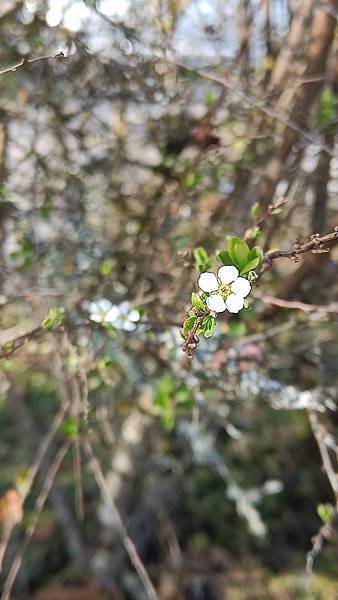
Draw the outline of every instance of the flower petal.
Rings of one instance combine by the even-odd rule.
[[[231,289],[233,293],[243,298],[244,298],[249,294],[251,290],[251,286],[250,282],[246,279],[242,277],[238,277],[236,281],[232,284]]]
[[[227,310],[231,313],[238,313],[244,306],[244,298],[233,293],[231,294],[230,294],[226,300],[226,306]]]
[[[93,313],[90,313],[89,317],[91,321],[98,323],[102,322],[102,315],[100,313],[96,312],[91,312]]]
[[[127,320],[124,322],[123,329],[126,331],[130,332],[135,330],[136,328],[136,324],[128,320]]]
[[[238,278],[239,274],[239,273],[238,269],[234,266],[222,266],[218,271],[218,277],[223,284],[228,284],[233,282]]]
[[[112,304],[109,300],[105,299],[100,299],[97,304],[98,304],[99,310],[105,312],[109,311],[112,306]]]
[[[198,285],[202,291],[207,292],[212,292],[217,290],[219,285],[218,282],[217,278],[215,274],[210,272],[203,272],[199,277],[198,281]]]
[[[129,321],[134,322],[136,322],[140,320],[140,314],[138,310],[137,309],[133,309],[129,312],[128,317]]]
[[[224,300],[220,294],[214,294],[207,298],[206,302],[209,309],[217,313],[225,311],[226,307]]]
[[[117,318],[119,314],[119,311],[117,306],[112,306],[105,315],[104,317],[104,321],[110,323],[114,323]]]

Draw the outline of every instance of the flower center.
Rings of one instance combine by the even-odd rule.
[[[218,289],[218,293],[224,298],[226,298],[232,293],[230,284],[221,284]]]

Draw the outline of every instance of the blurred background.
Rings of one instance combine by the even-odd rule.
[[[331,233],[337,224],[338,159],[336,142],[338,74],[335,1],[315,0],[2,0],[0,6],[1,47],[0,90],[0,501],[2,598],[49,600],[117,600],[338,599],[336,511],[338,328],[337,248],[326,254],[302,254],[299,263],[279,258],[255,287],[249,309],[237,315],[224,314],[218,318],[216,335],[200,343],[191,361],[182,351],[180,333],[199,271],[218,268],[214,253],[226,247],[226,237],[233,234],[265,249],[289,250],[315,233]]]

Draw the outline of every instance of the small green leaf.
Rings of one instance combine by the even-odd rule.
[[[327,88],[322,91],[320,98],[319,107],[317,114],[317,121],[319,125],[324,125],[335,118],[336,114],[337,100],[337,96],[331,89]]]
[[[101,273],[103,276],[107,276],[111,274],[113,268],[113,264],[111,260],[110,259],[106,259],[102,262],[101,267]]]
[[[260,216],[261,212],[261,208],[259,204],[259,203],[256,202],[251,208],[250,212],[252,217],[254,218],[258,218]]]
[[[255,258],[248,263],[246,265],[241,271],[240,274],[242,275],[254,270],[259,266],[260,262],[260,258],[258,257],[256,258]]]
[[[222,251],[218,253],[218,257],[221,262],[225,265],[231,265],[233,264],[228,251]]]
[[[184,329],[188,331],[189,331],[192,329],[196,322],[197,317],[196,315],[191,317],[190,317],[184,321],[183,326]]]
[[[79,424],[78,419],[74,416],[69,416],[60,427],[60,431],[64,436],[69,438],[74,439],[78,436],[79,430]]]
[[[185,178],[183,179],[183,183],[184,185],[189,191],[193,189],[202,181],[203,177],[203,175],[201,171],[197,171],[192,173],[187,174]]]
[[[216,327],[216,320],[213,316],[208,316],[203,320],[202,324],[203,334],[205,338],[209,338],[210,337],[214,334]]]
[[[282,215],[284,212],[283,208],[276,208],[271,211],[271,215],[278,216]]]
[[[257,258],[259,259],[259,262],[257,266],[260,266],[262,263],[264,258],[264,254],[262,249],[258,246],[256,246],[250,250],[248,258],[249,262]]]
[[[200,272],[202,272],[208,270],[211,266],[211,260],[206,251],[203,247],[198,247],[193,252],[196,264],[196,269]]]
[[[248,261],[249,252],[250,252],[248,245],[244,241],[239,238],[232,237],[229,241],[228,248],[229,255],[233,263],[240,268],[243,268]]]
[[[319,516],[324,523],[326,523],[332,518],[334,511],[334,509],[332,505],[328,503],[324,504],[319,504],[317,507],[317,512]]]
[[[192,292],[191,299],[191,303],[193,307],[203,310],[205,310],[205,305],[203,301],[199,295],[196,292]]]

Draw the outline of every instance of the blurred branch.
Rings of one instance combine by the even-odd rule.
[[[56,54],[47,55],[39,57],[29,59],[23,58],[17,63],[14,65],[10,67],[8,67],[0,71],[0,76],[4,75],[8,73],[17,71],[17,69],[27,64],[29,64],[41,61],[48,60],[53,60],[57,58],[65,58],[65,54],[61,51]]]
[[[179,61],[168,59],[160,55],[159,58],[172,65],[194,73],[203,78],[218,84],[230,90],[235,95],[242,99],[251,107],[257,109],[269,117],[282,123],[290,129],[305,139],[307,142],[318,145],[318,147],[326,152],[333,157],[334,153],[331,148],[302,127],[295,121],[268,107],[265,100],[261,101],[250,96],[239,87],[224,77],[220,76],[215,73],[209,73],[208,71],[201,69],[197,69]]]
[[[333,531],[334,525],[336,522],[338,513],[335,509],[329,521],[321,526],[319,530],[312,540],[312,546],[311,550],[307,553],[305,570],[308,581],[312,574],[313,570],[314,561],[321,551],[325,540],[329,540],[331,537]]]
[[[41,441],[36,452],[35,458],[29,468],[25,481],[24,488],[20,494],[21,503],[23,505],[30,492],[37,475],[47,452],[53,440],[63,421],[69,407],[69,403],[63,402],[62,403],[51,424],[46,434]],[[21,392],[17,391],[15,402],[11,402],[11,408],[15,404],[14,411],[18,416],[19,425],[22,417],[24,419],[25,431],[23,431],[23,422],[21,425],[21,439],[29,439],[33,441],[36,437],[36,430],[32,431],[31,420],[25,409],[18,415],[18,408],[19,401],[18,394]],[[11,535],[13,527],[7,532],[6,539],[2,541],[0,556],[0,573],[2,569],[2,563]],[[61,505],[60,498],[58,498],[58,505]]]
[[[332,303],[328,305],[314,305],[298,301],[290,301],[264,294],[256,290],[252,295],[256,298],[262,301],[263,303],[287,309],[294,309],[299,310],[305,312],[319,312],[325,314],[338,314],[338,303]]]
[[[312,409],[308,409],[307,412],[312,431],[317,442],[322,460],[323,468],[328,479],[335,497],[336,509],[338,508],[338,478],[337,471],[332,462],[329,451],[329,447],[328,440],[332,440],[332,437],[320,421],[316,412]],[[334,442],[336,454],[338,449],[336,443]]]
[[[142,582],[149,600],[158,600],[158,597],[144,565],[133,542],[129,536],[107,486],[106,482],[99,463],[94,453],[88,438],[85,438],[81,441],[88,459],[88,465],[92,472],[98,487],[107,506],[113,514],[116,525],[121,537],[124,546],[132,563]]]
[[[14,583],[19,570],[22,564],[24,554],[34,533],[44,506],[54,482],[56,475],[60,468],[64,458],[70,445],[70,440],[65,440],[58,451],[48,471],[45,481],[38,497],[35,503],[32,520],[26,529],[25,535],[16,553],[10,569],[4,584],[1,600],[9,600]]]

